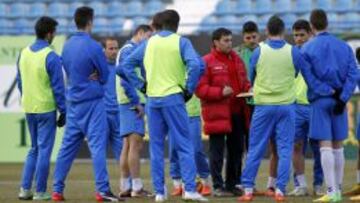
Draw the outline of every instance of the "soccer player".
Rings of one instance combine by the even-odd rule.
[[[327,187],[327,194],[313,202],[332,202],[341,201],[341,191],[345,162],[342,141],[347,138],[348,130],[348,125],[346,104],[349,100],[352,94],[356,84],[357,67],[352,50],[345,42],[328,33],[327,30],[328,22],[326,12],[320,9],[316,9],[311,12],[310,21],[315,37],[304,45],[301,50],[305,59],[311,64],[310,69],[314,74],[318,80],[326,84],[332,88],[327,94],[320,95],[313,91],[313,88],[309,86],[308,97],[312,108],[310,116],[310,130],[309,137],[316,140],[319,140],[320,144],[321,162],[323,170],[325,182]]]
[[[309,133],[310,113],[310,106],[307,97],[307,87],[305,82],[300,72],[295,82],[296,90],[296,102],[295,111],[296,115],[295,126],[295,139],[293,157],[294,178],[295,188],[292,192],[289,193],[289,196],[303,196],[308,195],[307,185],[304,172],[305,170],[305,161],[304,157],[307,143],[309,142],[311,146],[313,152],[314,160],[314,172],[313,176],[314,180],[313,185],[314,190],[314,194],[319,196],[322,195],[321,188],[323,180],[323,174],[321,166],[320,156],[319,145],[318,141],[314,140],[308,138]],[[301,48],[303,44],[307,42],[310,38],[312,36],[311,29],[309,22],[305,20],[297,20],[293,25],[292,29],[293,31],[293,38],[295,43],[298,48]]]
[[[48,200],[52,197],[46,192],[47,188],[47,181],[50,165],[50,159],[54,143],[56,131],[56,126],[61,127],[65,125],[65,116],[66,112],[65,103],[65,93],[61,62],[60,58],[50,47],[56,32],[57,21],[49,17],[44,16],[39,18],[35,24],[36,40],[33,44],[23,49],[19,57],[17,65],[18,66],[17,79],[18,87],[21,94],[21,103],[26,115],[26,119],[31,138],[31,147],[29,151],[24,165],[20,190],[18,198],[22,200]],[[36,192],[33,196],[32,189],[32,182],[34,178],[36,184],[35,188]],[[56,119],[57,109],[61,113],[57,122]]]
[[[143,138],[145,134],[144,108],[145,102],[145,95],[131,86],[129,82],[121,78],[121,85],[118,84],[119,103],[120,115],[120,121],[121,125],[120,129],[120,133],[124,140],[124,145],[121,154],[121,178],[120,183],[121,197],[137,197],[150,195],[147,191],[143,189],[143,184],[140,175],[140,157],[143,144]],[[125,43],[125,44],[118,53],[117,62],[118,65],[122,63],[126,57],[130,55],[138,46],[142,41],[149,38],[152,33],[151,27],[148,25],[140,25],[135,30],[131,39]],[[139,66],[136,70],[139,77],[140,77],[144,80],[140,70],[142,70]]]
[[[204,127],[205,133],[209,135],[210,169],[212,176],[214,192],[214,196],[219,196],[240,195],[242,191],[235,187],[241,177],[241,171],[242,157],[245,147],[245,141],[246,121],[250,116],[250,112],[246,104],[245,99],[235,97],[240,93],[249,91],[250,87],[250,83],[247,79],[245,66],[242,61],[232,49],[232,32],[224,28],[219,28],[213,32],[212,37],[213,47],[210,53],[203,57],[206,64],[205,73],[201,78],[196,91],[196,95],[200,98],[202,106],[202,115],[204,122]],[[222,177],[222,173],[225,145],[227,149],[226,176],[225,185]]]
[[[64,68],[68,79],[67,94],[67,124],[57,159],[54,174],[54,179],[52,199],[55,201],[64,201],[63,193],[65,185],[65,180],[82,142],[86,136],[93,163],[96,191],[96,201],[116,201],[120,200],[110,190],[108,174],[106,166],[106,148],[108,137],[106,131],[107,125],[107,121],[104,102],[104,86],[107,81],[109,72],[104,53],[100,44],[91,38],[90,35],[93,25],[94,10],[85,6],[77,9],[74,16],[76,25],[78,30],[64,45],[62,56]]]
[[[164,172],[164,144],[166,135],[168,135],[172,146],[177,152],[180,160],[181,170],[181,176],[185,184],[185,191],[183,199],[187,200],[208,201],[195,191],[195,182],[196,170],[194,158],[194,153],[189,134],[189,122],[187,113],[185,107],[185,102],[190,99],[198,81],[200,71],[199,64],[196,53],[189,40],[176,34],[179,25],[180,17],[176,11],[172,10],[164,10],[161,15],[163,25],[162,30],[154,35],[146,42],[142,44],[127,58],[122,66],[127,77],[135,87],[144,91],[148,96],[146,106],[150,139],[151,172],[154,188],[156,193],[155,202],[162,202],[166,200],[166,196]],[[146,84],[135,73],[134,68],[143,63],[144,64],[146,75]]]
[[[357,170],[357,184],[349,191],[343,194],[349,196],[353,196],[355,197],[351,197],[350,200],[355,201],[360,201],[360,147],[359,147],[358,151]],[[356,134],[359,145],[360,146],[360,120],[358,120],[357,123],[357,130]],[[360,48],[359,46],[356,50],[356,58],[359,65],[360,63]],[[358,67],[358,77],[357,79],[358,87],[360,87],[360,71]]]
[[[277,201],[285,201],[285,191],[289,177],[295,130],[295,110],[294,103],[296,98],[295,91],[295,79],[297,72],[300,68],[305,71],[304,76],[311,82],[312,88],[316,82],[308,69],[308,65],[299,52],[298,48],[290,46],[284,39],[285,24],[278,16],[272,16],[267,23],[267,40],[263,43],[255,50],[250,63],[250,76],[253,85],[255,109],[250,130],[250,144],[242,179],[245,193],[238,201],[253,201],[253,188],[260,163],[270,137],[276,141],[276,151],[279,158],[277,170],[276,190],[273,198]],[[319,85],[317,90],[324,87]]]
[[[190,135],[191,139],[194,149],[195,160],[197,172],[198,176],[200,180],[197,183],[197,191],[204,196],[207,196],[211,194],[211,188],[209,180],[209,176],[210,172],[209,166],[206,155],[203,150],[202,137],[202,128],[200,115],[201,113],[201,109],[200,102],[199,98],[194,95],[186,104],[186,109],[189,116]],[[181,179],[180,165],[178,156],[175,149],[170,149],[170,175],[173,180],[173,190],[171,195],[176,196],[181,196],[183,193],[183,189]],[[205,64],[200,56],[198,58],[200,62],[201,66],[201,76],[203,73]]]

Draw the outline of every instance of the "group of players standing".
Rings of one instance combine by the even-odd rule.
[[[357,68],[353,52],[347,44],[327,32],[328,23],[326,13],[322,10],[313,10],[309,21],[297,20],[292,27],[295,47],[285,41],[285,24],[278,16],[271,16],[266,27],[266,41],[259,43],[260,37],[257,25],[253,22],[246,22],[243,27],[243,46],[232,48],[232,32],[225,28],[216,29],[212,35],[212,51],[201,59],[188,39],[177,34],[180,18],[175,10],[165,10],[154,15],[151,26],[141,25],[135,30],[131,39],[119,50],[118,42],[113,38],[105,38],[102,48],[90,35],[93,25],[94,11],[88,7],[80,7],[75,11],[74,20],[78,30],[65,44],[61,59],[49,47],[55,35],[57,21],[48,17],[40,17],[35,26],[37,38],[35,44],[23,49],[19,58],[17,79],[31,136],[32,146],[25,163],[19,198],[24,199],[64,201],[65,180],[82,142],[86,138],[91,154],[94,169],[97,201],[121,201],[125,197],[137,197],[152,196],[144,188],[140,175],[140,154],[145,133],[145,114],[149,135],[151,173],[156,203],[167,200],[164,171],[164,145],[167,136],[170,148],[170,173],[174,187],[172,195],[182,195],[184,200],[207,201],[204,196],[240,196],[238,201],[251,201],[258,192],[255,188],[255,179],[266,148],[269,142],[271,157],[269,178],[265,195],[272,196],[277,201],[284,201],[293,159],[295,189],[287,195],[299,196],[308,195],[304,172],[304,148],[309,140],[314,156],[314,194],[322,196],[314,202],[336,202],[342,199],[342,182],[345,164],[342,142],[347,136],[348,128],[346,104],[352,95],[357,79]],[[115,158],[119,161],[121,174],[119,198],[111,192],[106,165],[106,147],[111,145]],[[46,192],[46,183],[49,171],[49,161],[55,137],[56,124],[61,127],[67,124],[55,166],[52,196]],[[209,137],[209,164],[203,151],[201,140],[201,117],[204,123],[204,131]],[[227,149],[225,183],[222,176],[225,145]],[[62,67],[65,71],[67,80],[66,103]],[[36,193],[32,194],[31,183],[35,173]],[[321,189],[324,178],[327,190],[324,196]],[[245,167],[242,171],[243,156],[246,151]],[[251,98],[238,97],[242,94],[248,96],[254,94]],[[56,110],[61,113],[56,122]],[[209,174],[212,178],[213,190],[210,185]],[[195,179],[198,174],[200,181],[196,184]]]

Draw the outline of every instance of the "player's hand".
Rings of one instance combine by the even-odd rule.
[[[339,99],[338,100],[337,98],[336,103],[334,107],[333,112],[335,115],[339,115],[343,113],[345,109],[346,105],[346,103]]]
[[[99,75],[97,71],[96,70],[89,76],[89,80],[98,81],[99,79]]]
[[[222,93],[224,97],[227,97],[232,95],[233,94],[233,90],[230,86],[226,85],[223,89]]]
[[[137,112],[137,116],[139,117],[143,117],[145,114],[144,107],[140,104],[139,104],[135,106],[135,111]]]
[[[334,90],[333,98],[337,100],[340,100],[340,96],[342,92],[342,89],[338,89]]]
[[[62,127],[65,125],[66,121],[66,114],[65,113],[61,113],[59,117],[58,118],[57,122],[57,126],[61,128]]]

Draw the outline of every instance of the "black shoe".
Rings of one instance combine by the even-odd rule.
[[[96,200],[99,202],[116,202],[123,201],[125,200],[116,196],[110,191],[107,192],[97,192],[96,195]]]
[[[233,197],[234,195],[234,194],[228,191],[225,191],[225,190],[221,188],[218,188],[213,191],[213,196],[216,197]]]
[[[241,196],[245,193],[244,192],[242,189],[238,188],[234,187],[236,188],[234,188],[231,190],[228,191],[232,193],[233,193],[234,196]]]

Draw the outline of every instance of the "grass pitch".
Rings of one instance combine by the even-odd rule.
[[[90,162],[87,161],[83,162],[76,162],[73,166],[68,177],[64,194],[66,199],[66,202],[71,203],[95,202],[94,193],[94,184],[93,179],[92,166]],[[25,202],[17,200],[17,196],[23,164],[0,164],[0,202],[2,203]],[[344,190],[349,190],[356,180],[356,161],[352,160],[347,160],[345,165],[344,184]],[[264,160],[259,171],[257,182],[257,188],[260,190],[264,190],[266,186],[268,171],[268,161]],[[119,173],[115,162],[109,162],[108,167],[111,180],[112,189],[114,193],[118,193],[118,182]],[[145,189],[152,190],[151,184],[149,164],[145,162],[142,166],[142,175],[144,178]],[[309,192],[312,192],[312,161],[308,160],[306,162],[306,172],[307,182],[309,186]],[[311,202],[314,197],[310,196],[309,197],[297,198],[288,198],[288,202],[293,202],[304,203]],[[210,197],[210,202],[237,202],[235,197],[231,198],[216,198]],[[125,202],[138,203],[154,202],[153,199],[129,199]],[[275,202],[272,199],[265,197],[256,197],[254,202]],[[51,191],[53,166],[52,164],[51,172],[48,184],[49,191]],[[169,202],[173,203],[183,201],[178,197],[170,197]],[[168,177],[168,170],[166,170],[168,191],[171,191],[171,182]],[[289,192],[292,188],[292,180],[287,187]],[[348,202],[348,198],[345,197],[343,202]]]

